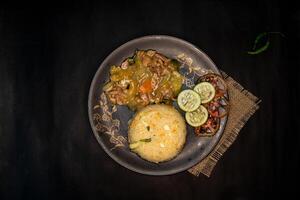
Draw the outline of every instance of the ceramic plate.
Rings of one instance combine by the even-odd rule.
[[[94,77],[89,91],[88,108],[90,123],[94,134],[98,142],[107,154],[115,161],[121,165],[129,169],[143,174],[154,175],[167,175],[177,173],[189,169],[203,159],[210,153],[217,143],[222,135],[228,117],[222,118],[220,128],[214,136],[210,137],[196,137],[193,131],[193,128],[187,125],[187,137],[185,145],[183,149],[179,155],[173,159],[169,161],[157,164],[146,161],[130,151],[127,143],[128,121],[133,117],[134,113],[125,106],[112,106],[102,90],[104,85],[109,79],[109,70],[111,65],[119,65],[124,59],[133,55],[136,49],[146,50],[153,49],[171,58],[176,59],[181,62],[180,73],[186,77],[183,89],[193,87],[199,76],[203,75],[209,72],[220,74],[219,70],[210,58],[202,51],[192,44],[181,39],[169,36],[154,35],[138,38],[130,41],[122,45],[112,52],[102,63],[99,67]],[[183,113],[174,102],[174,107],[178,109],[183,115]]]

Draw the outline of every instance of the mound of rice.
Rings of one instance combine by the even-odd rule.
[[[129,127],[129,132],[128,136],[130,145],[132,147],[131,150],[136,153],[144,159],[152,162],[157,163],[169,160],[175,157],[182,149],[185,143],[186,139],[186,125],[184,120],[180,113],[176,109],[171,106],[165,105],[149,105],[137,113],[133,119]]]

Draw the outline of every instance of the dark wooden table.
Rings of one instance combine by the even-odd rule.
[[[161,3],[152,1],[124,3],[94,1],[89,3],[68,3],[56,2],[33,4],[1,4],[0,9],[0,199],[68,199],[72,198],[93,199],[132,199],[138,197],[146,199],[264,199],[275,193],[276,197],[299,192],[296,181],[299,174],[299,105],[299,70],[300,8],[296,5],[290,5],[285,1],[223,1],[208,0],[199,2],[171,1]],[[89,87],[93,76],[102,60],[114,49],[130,39],[149,34],[164,34],[179,37],[196,45],[208,54],[219,67],[238,81],[246,88],[262,99],[261,108],[250,120],[242,130],[237,140],[221,160],[209,179],[201,175],[197,178],[185,172],[170,176],[154,177],[134,173],[118,165],[101,149],[93,135],[88,121],[87,100]],[[263,31],[279,31],[285,34],[285,38],[275,35],[271,36],[269,49],[263,53],[253,56],[246,53],[252,46],[255,37]]]

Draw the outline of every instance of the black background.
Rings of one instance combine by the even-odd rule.
[[[299,66],[300,8],[285,1],[219,1],[213,0],[189,2],[184,0],[159,2],[143,1],[118,3],[113,1],[72,3],[53,2],[49,3],[1,3],[0,10],[0,199],[61,199],[65,198],[104,199],[112,198],[125,199],[133,199],[137,198],[152,199],[264,199],[274,195],[278,197],[298,192],[299,158],[299,106],[295,106],[299,99]],[[134,38],[151,34],[164,34],[179,37],[196,45],[210,56],[220,69],[225,71],[249,90],[262,99],[259,111],[253,116],[242,130],[237,140],[223,157],[209,179],[201,175],[197,178],[185,172],[170,176],[154,177],[134,173],[118,165],[101,149],[93,135],[88,121],[87,106],[88,91],[93,76],[102,60],[112,51],[120,45]],[[279,31],[285,34],[285,39],[275,34],[270,37],[271,45],[266,52],[253,56],[246,53],[251,47],[256,36],[263,31]]]

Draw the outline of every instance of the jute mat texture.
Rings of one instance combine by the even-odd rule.
[[[226,125],[224,132],[219,142],[208,156],[200,162],[187,171],[196,176],[197,176],[201,173],[209,178],[214,168],[223,155],[229,147],[233,144],[240,132],[242,128],[253,114],[257,111],[259,107],[260,99],[255,96],[251,93],[245,89],[237,82],[232,78],[226,74],[227,73],[222,72],[223,77],[227,83],[229,96],[230,108]]]

